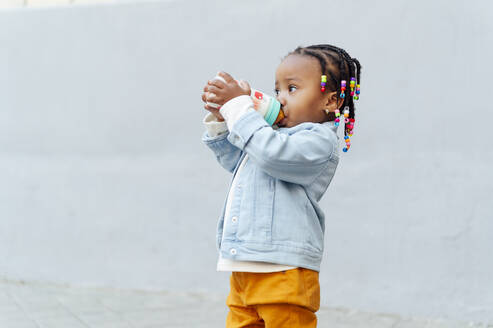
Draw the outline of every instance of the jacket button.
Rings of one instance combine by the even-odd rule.
[[[235,250],[234,248],[230,250],[230,252],[233,256],[234,255],[237,253],[236,248]]]
[[[238,221],[238,217],[234,216],[235,217],[231,217],[233,218],[231,219],[233,223],[236,223]]]

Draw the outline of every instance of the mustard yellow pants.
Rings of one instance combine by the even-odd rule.
[[[230,279],[230,292],[227,298],[226,303],[229,308],[226,320],[226,328],[255,327],[277,328],[282,327],[294,328],[298,327],[313,328],[317,326],[317,318],[315,312],[319,310],[320,304],[319,272],[300,267],[285,271],[264,273],[252,272],[232,272]]]

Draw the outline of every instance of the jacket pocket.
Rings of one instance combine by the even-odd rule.
[[[278,245],[281,245],[298,248],[309,249],[308,241],[309,237],[309,232],[307,220],[310,220],[307,216],[303,189],[298,185],[280,181],[275,182],[279,184],[286,184],[285,188],[276,190],[275,209],[275,213],[272,224],[272,242]]]

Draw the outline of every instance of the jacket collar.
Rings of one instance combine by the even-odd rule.
[[[337,134],[337,130],[338,126],[335,126],[335,121],[328,121],[321,124],[323,124],[323,125],[328,127],[333,130],[333,132]]]

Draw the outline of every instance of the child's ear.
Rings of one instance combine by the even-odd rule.
[[[334,110],[339,108],[342,103],[343,103],[343,99],[339,99],[341,100],[339,101],[338,93],[336,92],[332,92],[327,95],[326,102],[325,106],[330,108]]]
[[[341,109],[342,106],[344,102],[344,99],[342,98],[337,97],[337,109]]]

